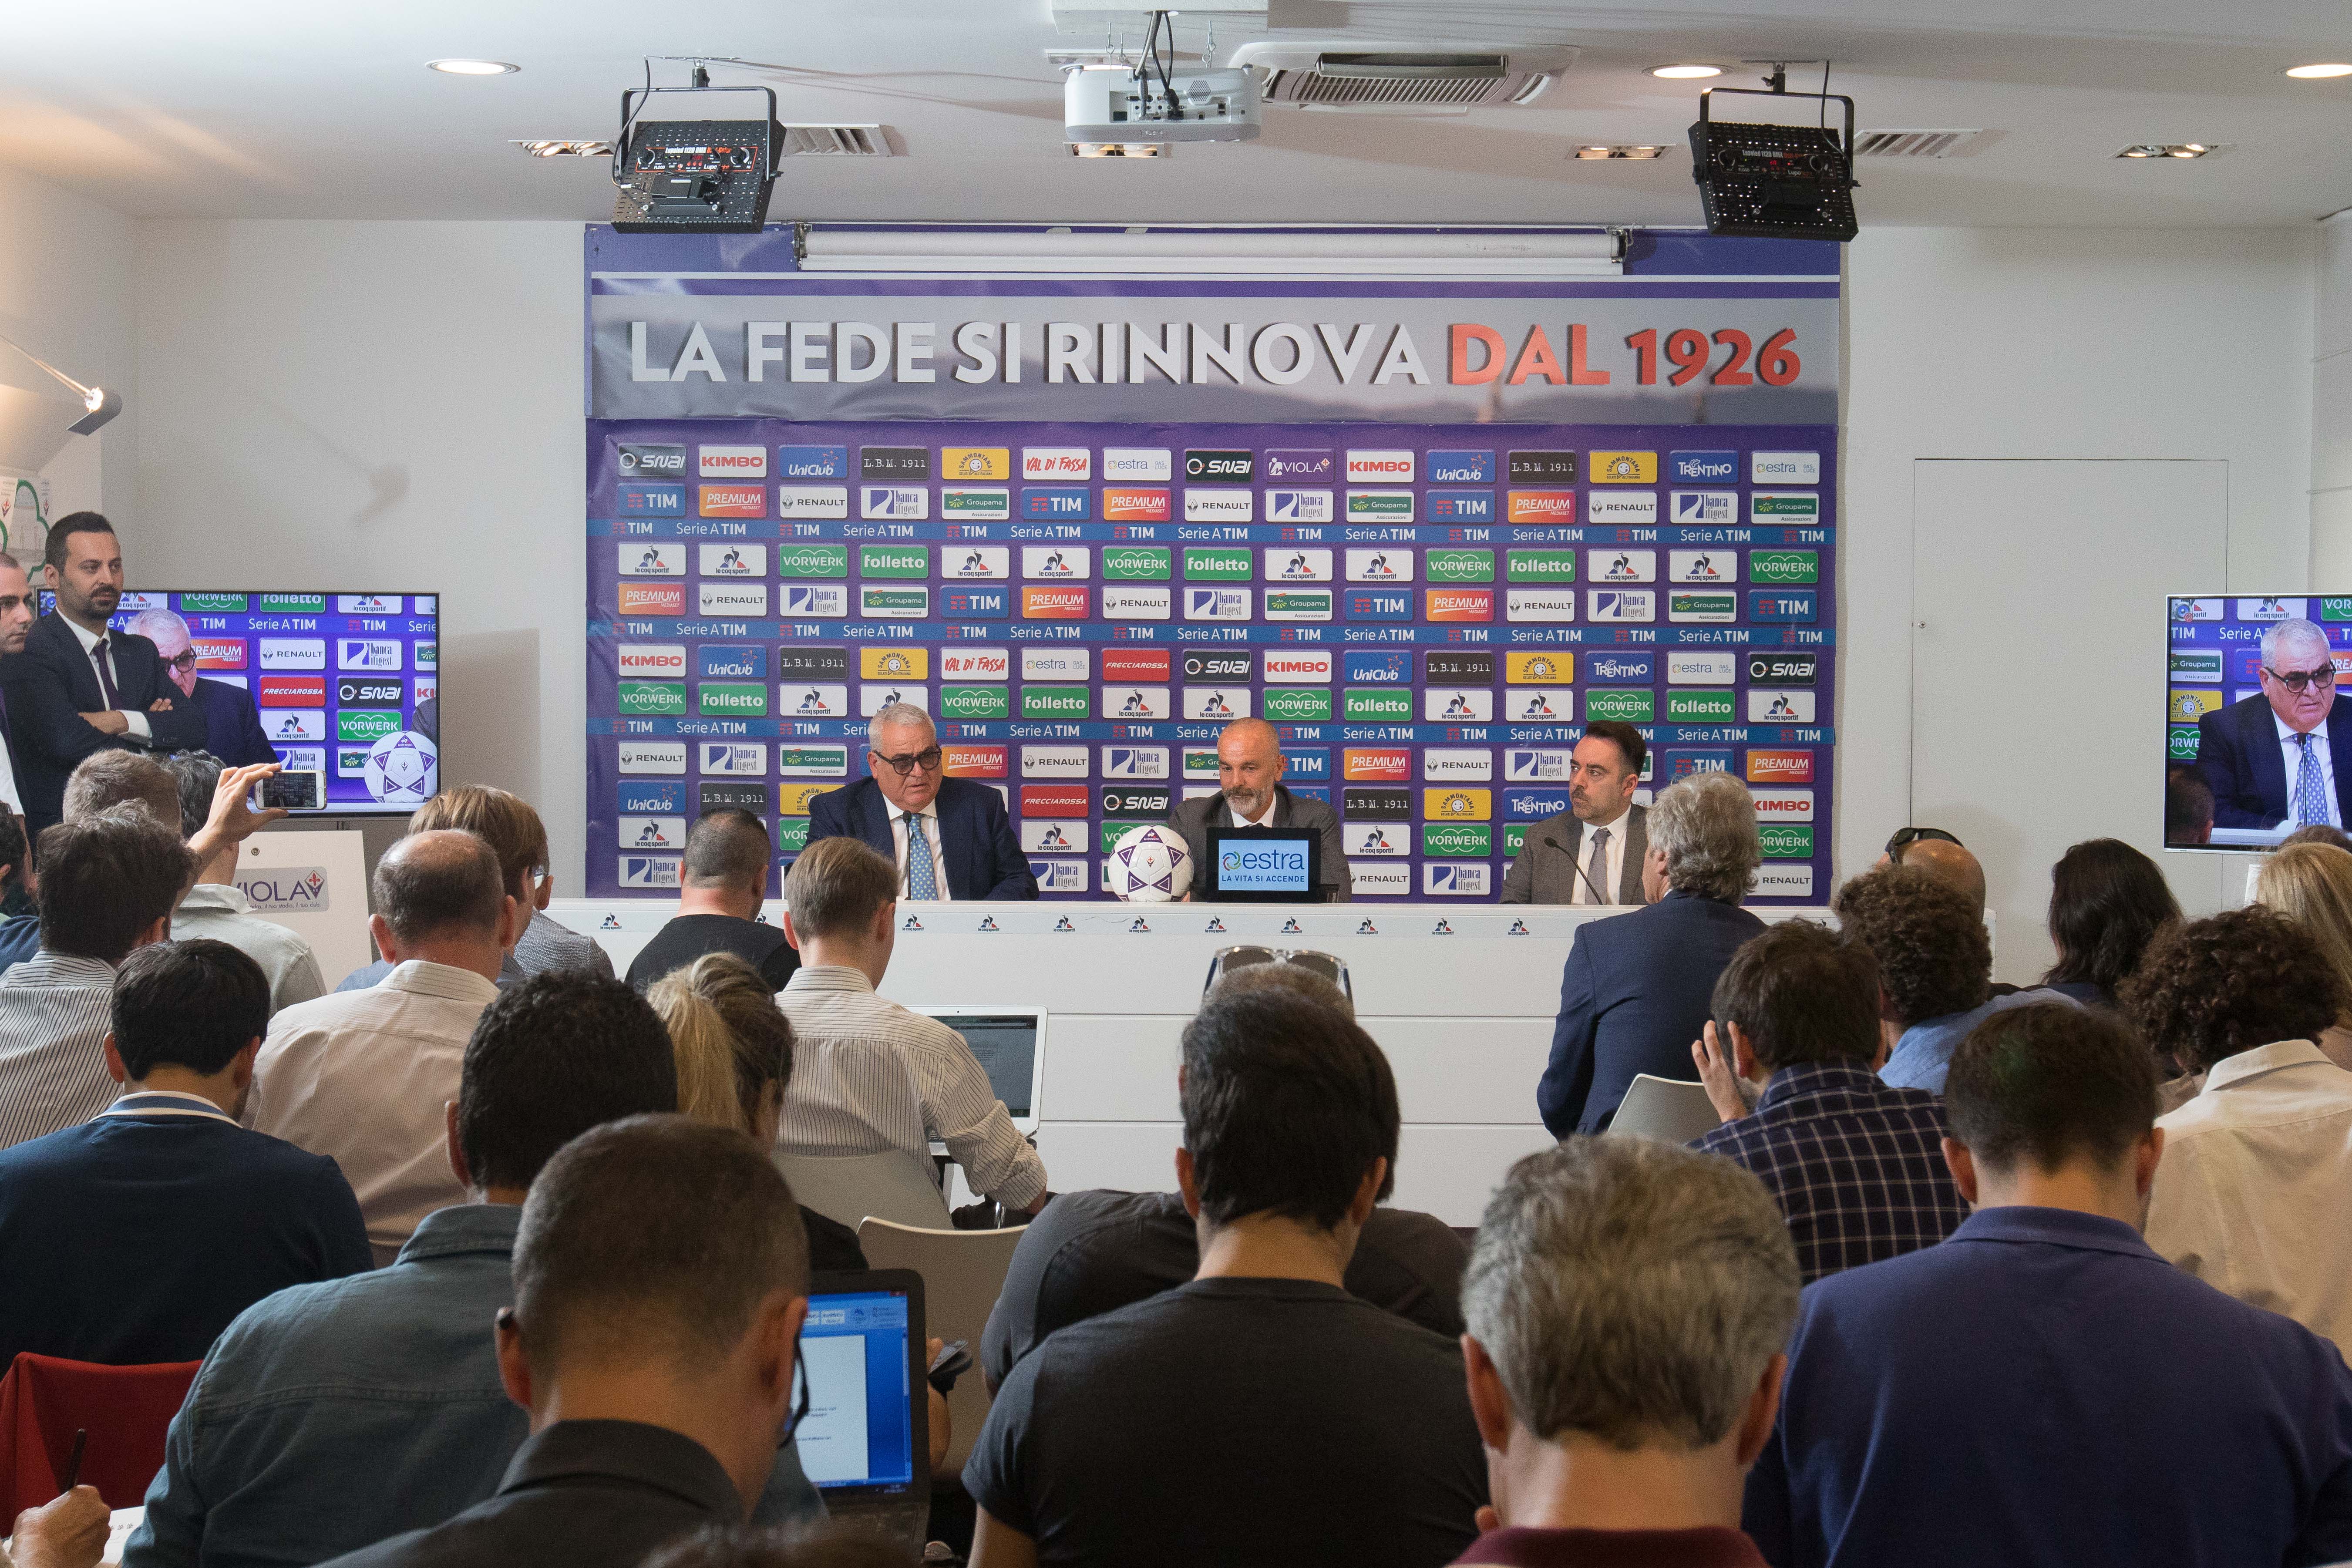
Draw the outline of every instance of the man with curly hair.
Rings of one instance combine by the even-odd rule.
[[[2170,1051],[2187,1071],[2206,1074],[2199,1094],[2158,1121],[2167,1135],[2166,1154],[2152,1190],[2146,1232],[2150,1246],[2181,1268],[2252,1304],[2284,1313],[2333,1341],[2341,1353],[2352,1340],[2352,1075],[2327,1058],[2315,1042],[2346,1005],[2340,981],[2308,932],[2285,916],[2259,904],[2186,924],[2156,939],[2121,994],[2149,1046]]]
[[[2007,1008],[2042,1002],[2074,1003],[2057,992],[2036,988],[1998,995],[1991,994],[1991,951],[1979,904],[1956,887],[1916,867],[1887,864],[1846,882],[1832,904],[1843,931],[1870,948],[1879,963],[1881,992],[1881,1030],[1891,1049],[1880,1076],[1888,1084],[1941,1094],[1950,1057],[1977,1023]]]

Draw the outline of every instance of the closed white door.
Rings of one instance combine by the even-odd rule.
[[[2226,460],[1920,460],[1915,465],[1911,824],[1953,831],[1984,863],[1995,922],[1997,978],[2021,984],[2041,976],[2054,956],[2046,929],[2050,868],[2070,845],[2095,837],[2119,837],[2155,858],[2191,915],[2221,908],[2222,857],[2161,848],[2168,594],[2221,592],[2228,584]],[[2263,584],[2260,591],[2292,592],[2304,584]]]

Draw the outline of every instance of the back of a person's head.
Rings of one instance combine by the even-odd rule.
[[[2343,829],[2328,824],[2314,823],[2297,829],[2280,841],[2278,848],[2283,849],[2306,845],[2321,845],[2352,852],[2352,836]]]
[[[587,1131],[556,1152],[532,1184],[521,1217],[511,1266],[522,1347],[535,1373],[550,1377],[568,1364],[660,1365],[699,1377],[740,1342],[762,1303],[778,1291],[804,1297],[809,1280],[806,1238],[795,1202],[769,1153],[738,1132],[677,1115],[634,1117]]]
[[[509,891],[500,864],[489,844],[468,831],[445,829],[411,832],[386,849],[371,881],[375,910],[404,944],[436,939],[486,939],[496,936]]]
[[[2347,1007],[2345,984],[2305,927],[2266,904],[2256,903],[2169,929],[2150,943],[2139,967],[2123,986],[2120,1000],[2150,1047],[2170,1053],[2185,1070],[2195,1072],[2249,1049],[2286,1039],[2316,1039]]]
[[[667,974],[650,988],[645,998],[667,1027],[677,1064],[678,1111],[698,1120],[751,1133],[763,1101],[772,1094],[780,1097],[792,1071],[792,1030],[765,980],[738,954],[715,952]]]
[[[1192,1163],[1203,1217],[1219,1226],[1261,1213],[1297,1220],[1328,1230],[1341,1223],[1376,1160],[1389,1164],[1376,1196],[1385,1199],[1393,1186],[1401,1117],[1393,1075],[1382,1050],[1352,1020],[1294,993],[1269,990],[1209,1000],[1183,1031],[1181,1097],[1185,1145]]]
[[[2298,844],[2291,840],[2262,863],[2255,875],[2253,900],[2276,910],[2296,922],[2315,943],[2328,965],[2352,991],[2352,854],[2323,840],[2307,839]]]
[[[784,899],[796,931],[803,937],[856,937],[871,927],[879,910],[895,900],[898,875],[894,863],[856,838],[844,836],[822,839],[811,845],[795,858],[784,879]]]
[[[177,828],[183,819],[178,782],[163,764],[146,753],[125,749],[109,749],[92,752],[75,767],[65,786],[60,813],[61,821],[72,822],[126,805],[136,805],[161,822]]]
[[[680,878],[685,887],[745,893],[765,893],[771,848],[767,829],[757,816],[740,807],[722,807],[702,813],[689,827],[683,854]]]
[[[26,865],[28,847],[24,819],[0,802],[0,867],[6,868],[5,877],[0,877],[0,881],[13,882],[21,879]]]
[[[538,973],[501,992],[479,1017],[464,1053],[457,1101],[457,1140],[476,1187],[528,1188],[556,1151],[591,1128],[632,1116],[678,1110],[678,1082],[667,1029],[649,1005],[628,984],[583,971]]]
[[[1752,796],[1741,782],[1724,773],[1700,773],[1683,779],[1657,795],[1648,810],[1644,825],[1649,845],[1664,852],[1666,879],[1672,889],[1727,902],[1738,902],[1752,887],[1761,854]]]
[[[176,785],[180,829],[184,838],[191,838],[205,826],[209,817],[218,780],[226,766],[222,760],[205,750],[173,752],[162,760],[162,764],[171,774]]]
[[[147,929],[173,911],[197,868],[177,833],[143,806],[126,805],[50,826],[41,834],[38,847],[40,945],[44,951],[120,964]]]
[[[2197,844],[2205,842],[2214,821],[2215,802],[2212,791],[2198,765],[2187,764],[2172,768],[2167,774],[2165,831],[2167,844]]]
[[[1759,1064],[1771,1070],[1802,1062],[1873,1061],[1879,1047],[1878,965],[1870,949],[1811,921],[1790,921],[1774,925],[1739,947],[1717,980],[1710,1012],[1728,1050],[1727,1026],[1736,1024],[1747,1037]]]
[[[1627,1137],[1580,1137],[1517,1162],[1487,1205],[1461,1288],[1465,1323],[1495,1364],[1518,1423],[1544,1442],[1582,1434],[1626,1452],[1649,1446],[1699,1450],[1723,1439],[1747,1407],[1773,1356],[1783,1351],[1798,1311],[1801,1273],[1784,1219],[1762,1184],[1738,1163],[1658,1141]]]
[[[1879,966],[1881,986],[1897,1020],[1906,1026],[1980,1006],[1990,997],[1991,951],[1979,909],[1966,894],[1924,870],[1906,866],[1883,866],[1849,880],[1837,892],[1832,906],[1844,933],[1870,948]]]
[[[1292,994],[1327,1008],[1351,1021],[1357,1016],[1353,1000],[1339,985],[1323,975],[1296,964],[1276,962],[1248,964],[1224,972],[1206,1001],[1271,993]]]
[[[448,829],[469,832],[488,845],[498,858],[506,891],[520,899],[530,900],[537,876],[544,871],[550,856],[543,821],[530,805],[505,789],[476,784],[446,788],[422,805],[410,819],[409,834]]]
[[[918,1560],[912,1552],[876,1536],[856,1533],[845,1527],[828,1525],[811,1531],[776,1531],[752,1527],[711,1525],[662,1549],[647,1559],[642,1568],[913,1568]]]
[[[207,938],[154,943],[130,953],[117,971],[110,1005],[110,1027],[115,1046],[132,1081],[143,1079],[158,1066],[175,1066],[209,1078],[226,1069],[240,1050],[267,1032],[272,997],[268,977],[252,958],[227,943]]]
[[[2047,981],[2087,983],[2109,991],[2136,969],[2147,944],[2160,930],[2181,920],[2181,911],[2159,868],[2142,852],[2117,838],[2097,838],[2071,847],[2053,867],[2048,924],[2058,954]]]
[[[1968,1149],[1979,1167],[2003,1173],[2028,1168],[2050,1174],[2079,1162],[2103,1171],[2114,1168],[2151,1130],[2158,1110],[2156,1069],[2150,1055],[2122,1021],[2105,1012],[2053,1001],[2002,1010],[1977,1026],[1953,1054],[1946,1083],[1945,1104],[1949,1135]]]

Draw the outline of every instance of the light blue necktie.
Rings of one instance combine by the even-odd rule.
[[[2306,731],[2296,737],[2300,753],[2296,786],[2296,815],[2298,826],[2325,825],[2330,820],[2325,798],[2321,763],[2311,749],[2312,735]]]
[[[938,899],[937,880],[929,846],[924,828],[925,816],[918,813],[908,813],[905,817],[908,845],[908,896],[911,900],[934,900]]]

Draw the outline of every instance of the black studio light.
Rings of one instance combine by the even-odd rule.
[[[613,155],[613,179],[618,188],[613,227],[622,232],[758,233],[765,220],[785,133],[777,118],[777,96],[772,88],[711,88],[708,69],[697,62],[689,87],[653,87],[648,61],[646,87],[624,92],[622,127]],[[765,119],[646,120],[640,116],[655,93],[724,93],[761,91],[768,100]]]
[[[1708,232],[1713,235],[1852,240],[1859,230],[1852,195],[1855,106],[1850,96],[1786,91],[1786,62],[1754,62],[1772,64],[1763,89],[1714,89],[1701,94],[1699,120],[1689,130],[1694,179],[1699,187]],[[1814,127],[1726,121],[1712,118],[1712,99],[1723,95],[1814,100],[1822,104],[1821,123]],[[1827,105],[1834,101],[1843,106],[1843,135],[1827,126]]]

